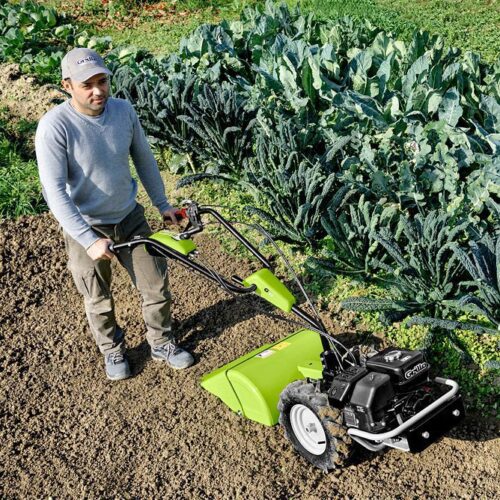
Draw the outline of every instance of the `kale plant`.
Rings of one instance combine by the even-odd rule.
[[[234,86],[225,82],[217,86],[212,86],[206,83],[202,85],[197,94],[190,103],[186,103],[187,114],[176,116],[179,120],[187,125],[196,139],[192,143],[192,150],[199,161],[203,163],[207,175],[202,177],[219,178],[244,182],[246,168],[252,153],[253,138],[252,130],[255,120],[255,112],[245,108],[246,100],[236,90]],[[179,185],[185,185],[198,177],[191,176],[180,181]]]
[[[321,217],[321,222],[329,238],[328,249],[323,252],[322,258],[309,258],[309,264],[320,268],[330,274],[344,273],[352,275],[359,275],[366,279],[373,278],[379,263],[385,262],[387,256],[384,248],[375,238],[376,233],[384,230],[390,233],[395,233],[399,217],[399,212],[397,206],[387,203],[386,198],[373,201],[355,189],[347,185],[338,190],[324,215]]]
[[[444,318],[450,310],[458,306],[460,284],[465,282],[464,269],[455,251],[461,238],[465,238],[468,222],[457,222],[446,213],[433,211],[424,216],[419,214],[412,218],[405,216],[400,218],[401,236],[398,242],[388,230],[382,230],[373,234],[373,238],[383,247],[390,259],[390,263],[378,262],[377,266],[384,276],[391,299],[376,299],[365,297],[353,297],[342,302],[342,306],[347,309],[362,311],[371,311],[384,310],[388,318],[401,319],[409,314],[423,313],[434,318]]]
[[[178,153],[194,153],[196,136],[185,122],[178,118],[189,113],[188,105],[192,102],[196,94],[198,79],[190,68],[184,68],[179,72],[162,68],[158,62],[147,61],[142,64],[124,65],[116,70],[113,78],[114,92],[115,96],[127,99],[132,103],[152,143],[161,148],[168,147]]]
[[[300,245],[306,242],[313,246],[324,233],[321,223],[321,218],[334,194],[335,174],[327,172],[321,158],[314,155],[315,145],[319,144],[320,138],[315,133],[313,128],[300,129],[291,119],[277,117],[277,122],[264,124],[262,121],[256,132],[256,158],[249,163],[248,182],[254,185],[259,194],[259,200],[264,201],[269,211],[253,208],[252,212],[261,216],[267,221],[277,237]]]

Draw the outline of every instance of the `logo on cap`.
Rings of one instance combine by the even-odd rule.
[[[98,61],[95,57],[90,55],[82,59],[76,61],[77,64],[79,65],[94,61],[94,62],[98,62]]]

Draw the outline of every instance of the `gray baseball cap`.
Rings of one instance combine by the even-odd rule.
[[[112,73],[106,66],[101,56],[91,49],[83,48],[74,48],[65,55],[61,62],[62,78],[64,79],[69,78],[78,81],[83,82],[95,75],[102,73],[111,75]]]

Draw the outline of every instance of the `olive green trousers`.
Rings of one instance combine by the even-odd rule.
[[[112,269],[110,260],[93,261],[87,254],[85,249],[65,232],[63,232],[68,256],[68,267],[73,277],[77,289],[83,297],[87,319],[93,336],[101,353],[108,354],[126,350],[122,331],[117,325],[111,288]],[[150,256],[142,244],[131,249],[127,248],[117,252],[117,260],[124,266],[142,297],[142,311],[147,330],[146,336],[150,346],[156,346],[172,340],[171,315],[170,316],[171,298],[168,285],[167,263],[165,258]],[[93,230],[99,235],[111,239],[116,243],[123,243],[137,236],[149,236],[152,232],[144,216],[144,208],[138,203],[133,211],[118,224],[93,226]]]

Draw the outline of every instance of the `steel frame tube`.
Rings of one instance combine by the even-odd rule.
[[[379,434],[369,432],[353,428],[348,428],[348,434],[354,437],[355,436],[372,441],[384,441],[384,440],[396,437],[416,423],[435,409],[454,397],[459,388],[458,384],[453,380],[436,377],[435,380],[438,383],[447,385],[451,387],[451,389],[435,401],[412,417],[396,428],[387,432]]]

